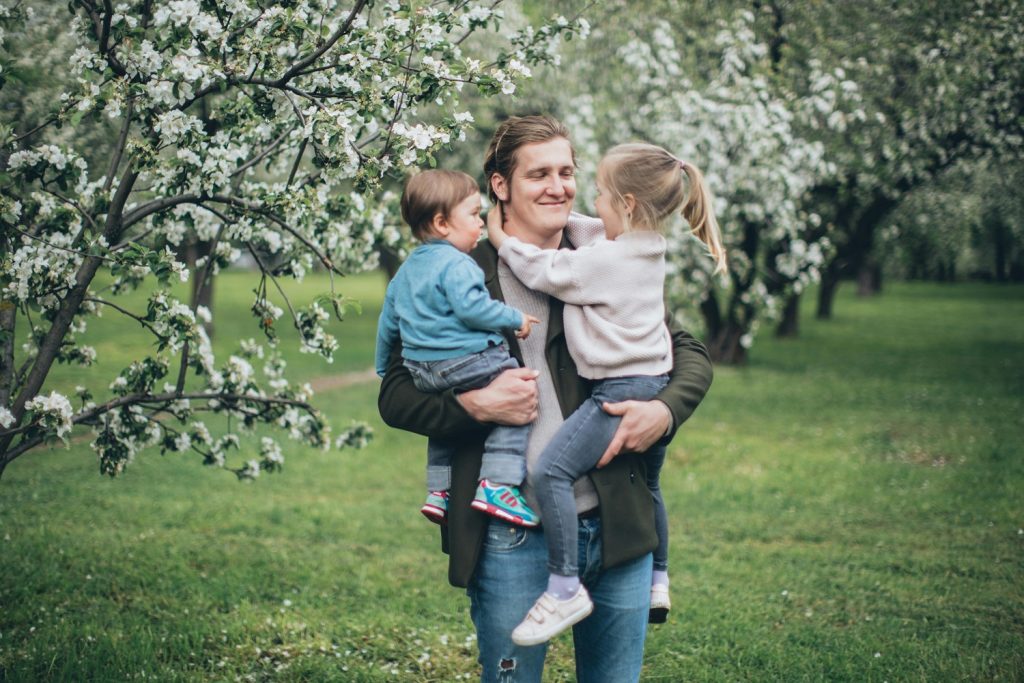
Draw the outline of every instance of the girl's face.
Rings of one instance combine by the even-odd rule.
[[[607,239],[614,240],[624,232],[624,223],[621,206],[616,202],[602,181],[602,175],[599,168],[597,184],[598,195],[596,199],[595,206],[597,212],[604,225]]]

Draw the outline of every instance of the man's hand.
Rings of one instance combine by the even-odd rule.
[[[530,333],[532,325],[540,322],[540,320],[534,316],[523,313],[523,325],[516,331],[515,336],[520,339],[526,339]]]
[[[537,418],[538,401],[537,378],[540,372],[527,368],[517,368],[503,371],[489,386],[459,394],[457,399],[470,416],[480,422],[489,422],[516,426],[529,424]]]
[[[503,214],[501,206],[501,202],[497,202],[487,214],[487,218],[488,238],[495,248],[499,249],[507,236],[503,229]]]
[[[609,446],[597,463],[598,468],[605,466],[614,458],[622,452],[644,452],[667,432],[672,422],[671,414],[666,404],[656,399],[648,401],[638,401],[632,400],[615,403],[604,403],[602,407],[605,412],[611,415],[622,416],[622,420]]]

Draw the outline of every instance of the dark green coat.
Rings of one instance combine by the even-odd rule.
[[[469,507],[478,482],[484,440],[491,426],[478,423],[465,412],[452,390],[437,395],[418,392],[397,351],[393,354],[379,392],[379,411],[387,425],[429,436],[453,439],[459,443],[452,467],[452,485],[447,525],[441,527],[442,549],[449,554],[449,580],[452,585],[466,587],[474,573],[489,517]],[[610,568],[648,553],[657,545],[652,499],[646,487],[643,459],[637,454],[622,454],[604,468],[590,472],[599,500],[602,525],[603,567]],[[669,407],[673,418],[672,434],[690,416],[704,396],[712,380],[712,366],[704,345],[685,332],[670,324],[674,349],[674,366],[670,382],[658,397]],[[561,301],[551,298],[545,353],[563,416],[569,416],[589,395],[589,382],[579,377],[564,338]],[[497,251],[485,240],[471,254],[484,271],[486,285],[492,297],[503,300],[497,273]],[[511,353],[522,363],[521,351],[514,336],[507,336]]]

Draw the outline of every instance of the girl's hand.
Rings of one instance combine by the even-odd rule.
[[[503,214],[500,201],[494,205],[494,207],[488,212],[487,219],[488,237],[491,243],[494,245],[495,249],[499,249],[507,236],[503,229]]]
[[[533,316],[523,313],[523,325],[516,331],[515,336],[520,339],[526,339],[530,333],[532,324],[539,323],[539,319]]]

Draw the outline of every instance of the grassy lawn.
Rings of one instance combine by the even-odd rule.
[[[671,448],[662,479],[672,520],[673,611],[668,624],[650,629],[643,681],[1024,681],[1024,368],[1024,288],[971,285],[892,284],[881,298],[862,300],[841,289],[835,321],[814,322],[808,300],[799,340],[760,339],[746,368],[718,368],[711,394]],[[0,680],[445,681],[478,678],[467,597],[448,585],[435,529],[418,514],[423,479],[424,440],[383,427],[376,415],[374,382],[320,394],[317,401],[339,429],[355,417],[372,423],[377,437],[366,450],[327,453],[291,447],[282,473],[242,485],[229,473],[202,469],[196,457],[145,453],[117,480],[102,479],[86,443],[29,453],[7,468],[0,489]],[[289,351],[294,374],[305,379],[369,367],[383,281],[378,275],[341,280],[339,290],[364,301],[364,314],[337,326],[342,348],[334,366]],[[242,274],[230,274],[218,282],[218,351],[259,332],[247,321],[252,285]],[[129,324],[109,314],[89,331],[97,350],[117,367],[144,341]],[[552,646],[547,681],[573,680],[570,640],[563,636]],[[53,387],[82,383],[88,372],[63,368]],[[314,277],[301,287],[306,295],[328,288]]]

